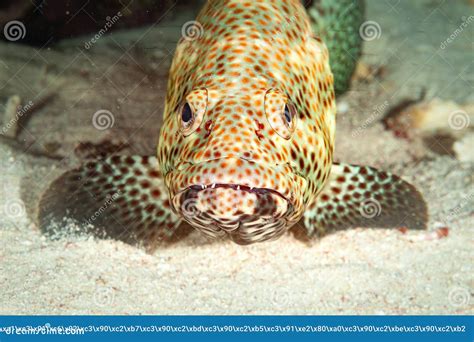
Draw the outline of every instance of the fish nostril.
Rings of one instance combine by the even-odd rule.
[[[255,130],[255,134],[256,134],[258,139],[261,140],[264,138],[264,137],[260,130]]]
[[[247,151],[242,154],[242,158],[246,159],[248,160],[253,158],[253,153],[248,151]]]
[[[206,131],[206,137],[208,137],[209,136],[211,132],[213,127],[213,123],[212,120],[208,120],[205,124],[204,127]]]
[[[257,119],[256,121],[257,129],[255,129],[255,133],[256,133],[258,139],[261,140],[264,138],[263,133],[262,135],[263,128],[264,130],[264,125],[260,122]]]

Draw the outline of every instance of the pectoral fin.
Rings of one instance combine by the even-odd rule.
[[[305,227],[307,236],[320,236],[331,231],[355,227],[370,227],[387,228],[404,226],[410,229],[425,229],[427,224],[427,209],[425,201],[415,187],[396,176],[367,166],[359,166],[343,164],[334,164],[326,186],[307,210],[301,223]]]
[[[53,182],[42,196],[39,206],[39,221],[41,230],[45,233],[51,235],[59,233],[57,228],[64,226],[64,218],[72,219],[78,223],[80,230],[100,237],[117,239],[132,244],[143,244],[149,248],[161,241],[171,241],[181,234],[180,227],[181,219],[171,211],[168,199],[168,193],[158,168],[156,157],[132,156],[112,156],[105,159],[90,161],[73,170],[67,172]]]

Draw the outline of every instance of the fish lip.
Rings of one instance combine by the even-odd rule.
[[[245,184],[239,183],[215,182],[205,182],[207,183],[191,184],[187,184],[186,186],[177,188],[170,187],[170,199],[174,199],[176,196],[180,195],[189,190],[202,190],[210,187],[214,184],[222,188],[233,188],[237,189],[238,185],[241,189],[243,188],[249,192],[258,193],[266,192],[275,194],[287,201],[292,205],[295,205],[297,201],[298,201],[293,192],[288,196],[278,190],[262,186],[250,186]],[[196,163],[188,160],[181,160],[176,163],[174,168],[166,173],[165,180],[179,172],[184,171],[188,168],[194,167],[224,160],[239,159],[246,163],[252,163],[274,171],[278,168],[288,167],[295,178],[300,178],[305,179],[294,167],[290,162],[279,164],[267,165],[247,158],[232,155],[223,157],[200,161]],[[291,182],[297,181],[296,179],[292,179]]]
[[[264,213],[263,216],[246,214],[242,212],[236,214],[234,218],[224,218],[213,215],[205,211],[201,211],[191,204],[191,209],[189,216],[183,215],[183,219],[195,228],[212,238],[216,238],[228,235],[233,242],[242,245],[248,245],[257,242],[269,241],[277,239],[295,223],[300,219],[294,221],[295,213],[295,204],[279,192],[273,189],[261,188],[254,188],[244,185],[214,183],[209,186],[214,190],[220,188],[235,189],[240,186],[240,190],[246,191],[257,194],[276,196],[282,199],[286,202],[286,208],[283,212]],[[177,214],[182,215],[177,208],[181,208],[186,207],[186,202],[195,203],[195,196],[200,192],[209,189],[200,185],[190,185],[172,197],[172,206]],[[256,239],[254,232],[259,230],[267,232],[269,227],[276,233],[269,234],[256,234]],[[265,225],[259,228],[257,227],[262,224]],[[274,228],[278,225],[278,229]]]
[[[291,200],[278,191],[273,189],[268,188],[252,187],[245,185],[234,183],[213,183],[205,185],[203,184],[199,185],[197,184],[189,186],[176,193],[173,197],[178,196],[190,190],[197,191],[201,191],[209,188],[213,189],[222,188],[245,191],[251,193],[259,194],[270,193],[274,194],[280,197],[285,200],[291,205]]]
[[[165,176],[165,182],[168,188],[172,210],[195,228],[212,237],[221,237],[227,235],[235,242],[241,244],[248,244],[276,239],[300,220],[304,212],[304,202],[305,178],[300,175],[290,163],[271,165],[232,156],[226,156],[221,158],[196,162],[181,160]],[[258,204],[265,200],[266,196],[274,197],[273,201],[274,205],[282,201],[286,203],[286,208],[274,209],[258,205],[254,207],[254,213],[243,211],[237,209],[232,215],[220,217],[197,206],[203,195],[207,197],[206,191],[212,191],[217,189],[231,189],[228,191],[242,191],[249,195],[254,195]],[[238,165],[244,169],[248,168],[252,171],[259,170],[259,174],[253,174],[247,177],[244,173],[227,173],[236,165],[238,159],[251,165]],[[232,160],[223,167],[219,168],[224,160]],[[216,168],[216,172],[210,173],[203,171],[212,168]],[[267,177],[262,176],[266,173]]]

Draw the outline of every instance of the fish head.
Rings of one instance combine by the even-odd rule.
[[[298,162],[299,156],[295,151],[304,140],[297,106],[283,90],[276,88],[224,90],[219,88],[197,88],[188,92],[183,99],[165,118],[158,150],[158,156],[174,211],[194,227],[212,236],[230,235],[233,241],[244,244],[274,239],[280,236],[300,219],[304,211],[305,194],[308,186],[305,175]]]

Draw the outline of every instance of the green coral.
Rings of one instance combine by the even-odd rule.
[[[323,39],[329,50],[330,64],[334,76],[335,88],[337,94],[341,94],[347,90],[358,59],[361,53],[362,40],[359,33],[359,29],[364,20],[365,14],[365,5],[364,0],[317,0],[308,5],[308,12],[311,19],[314,32],[316,35]]]

